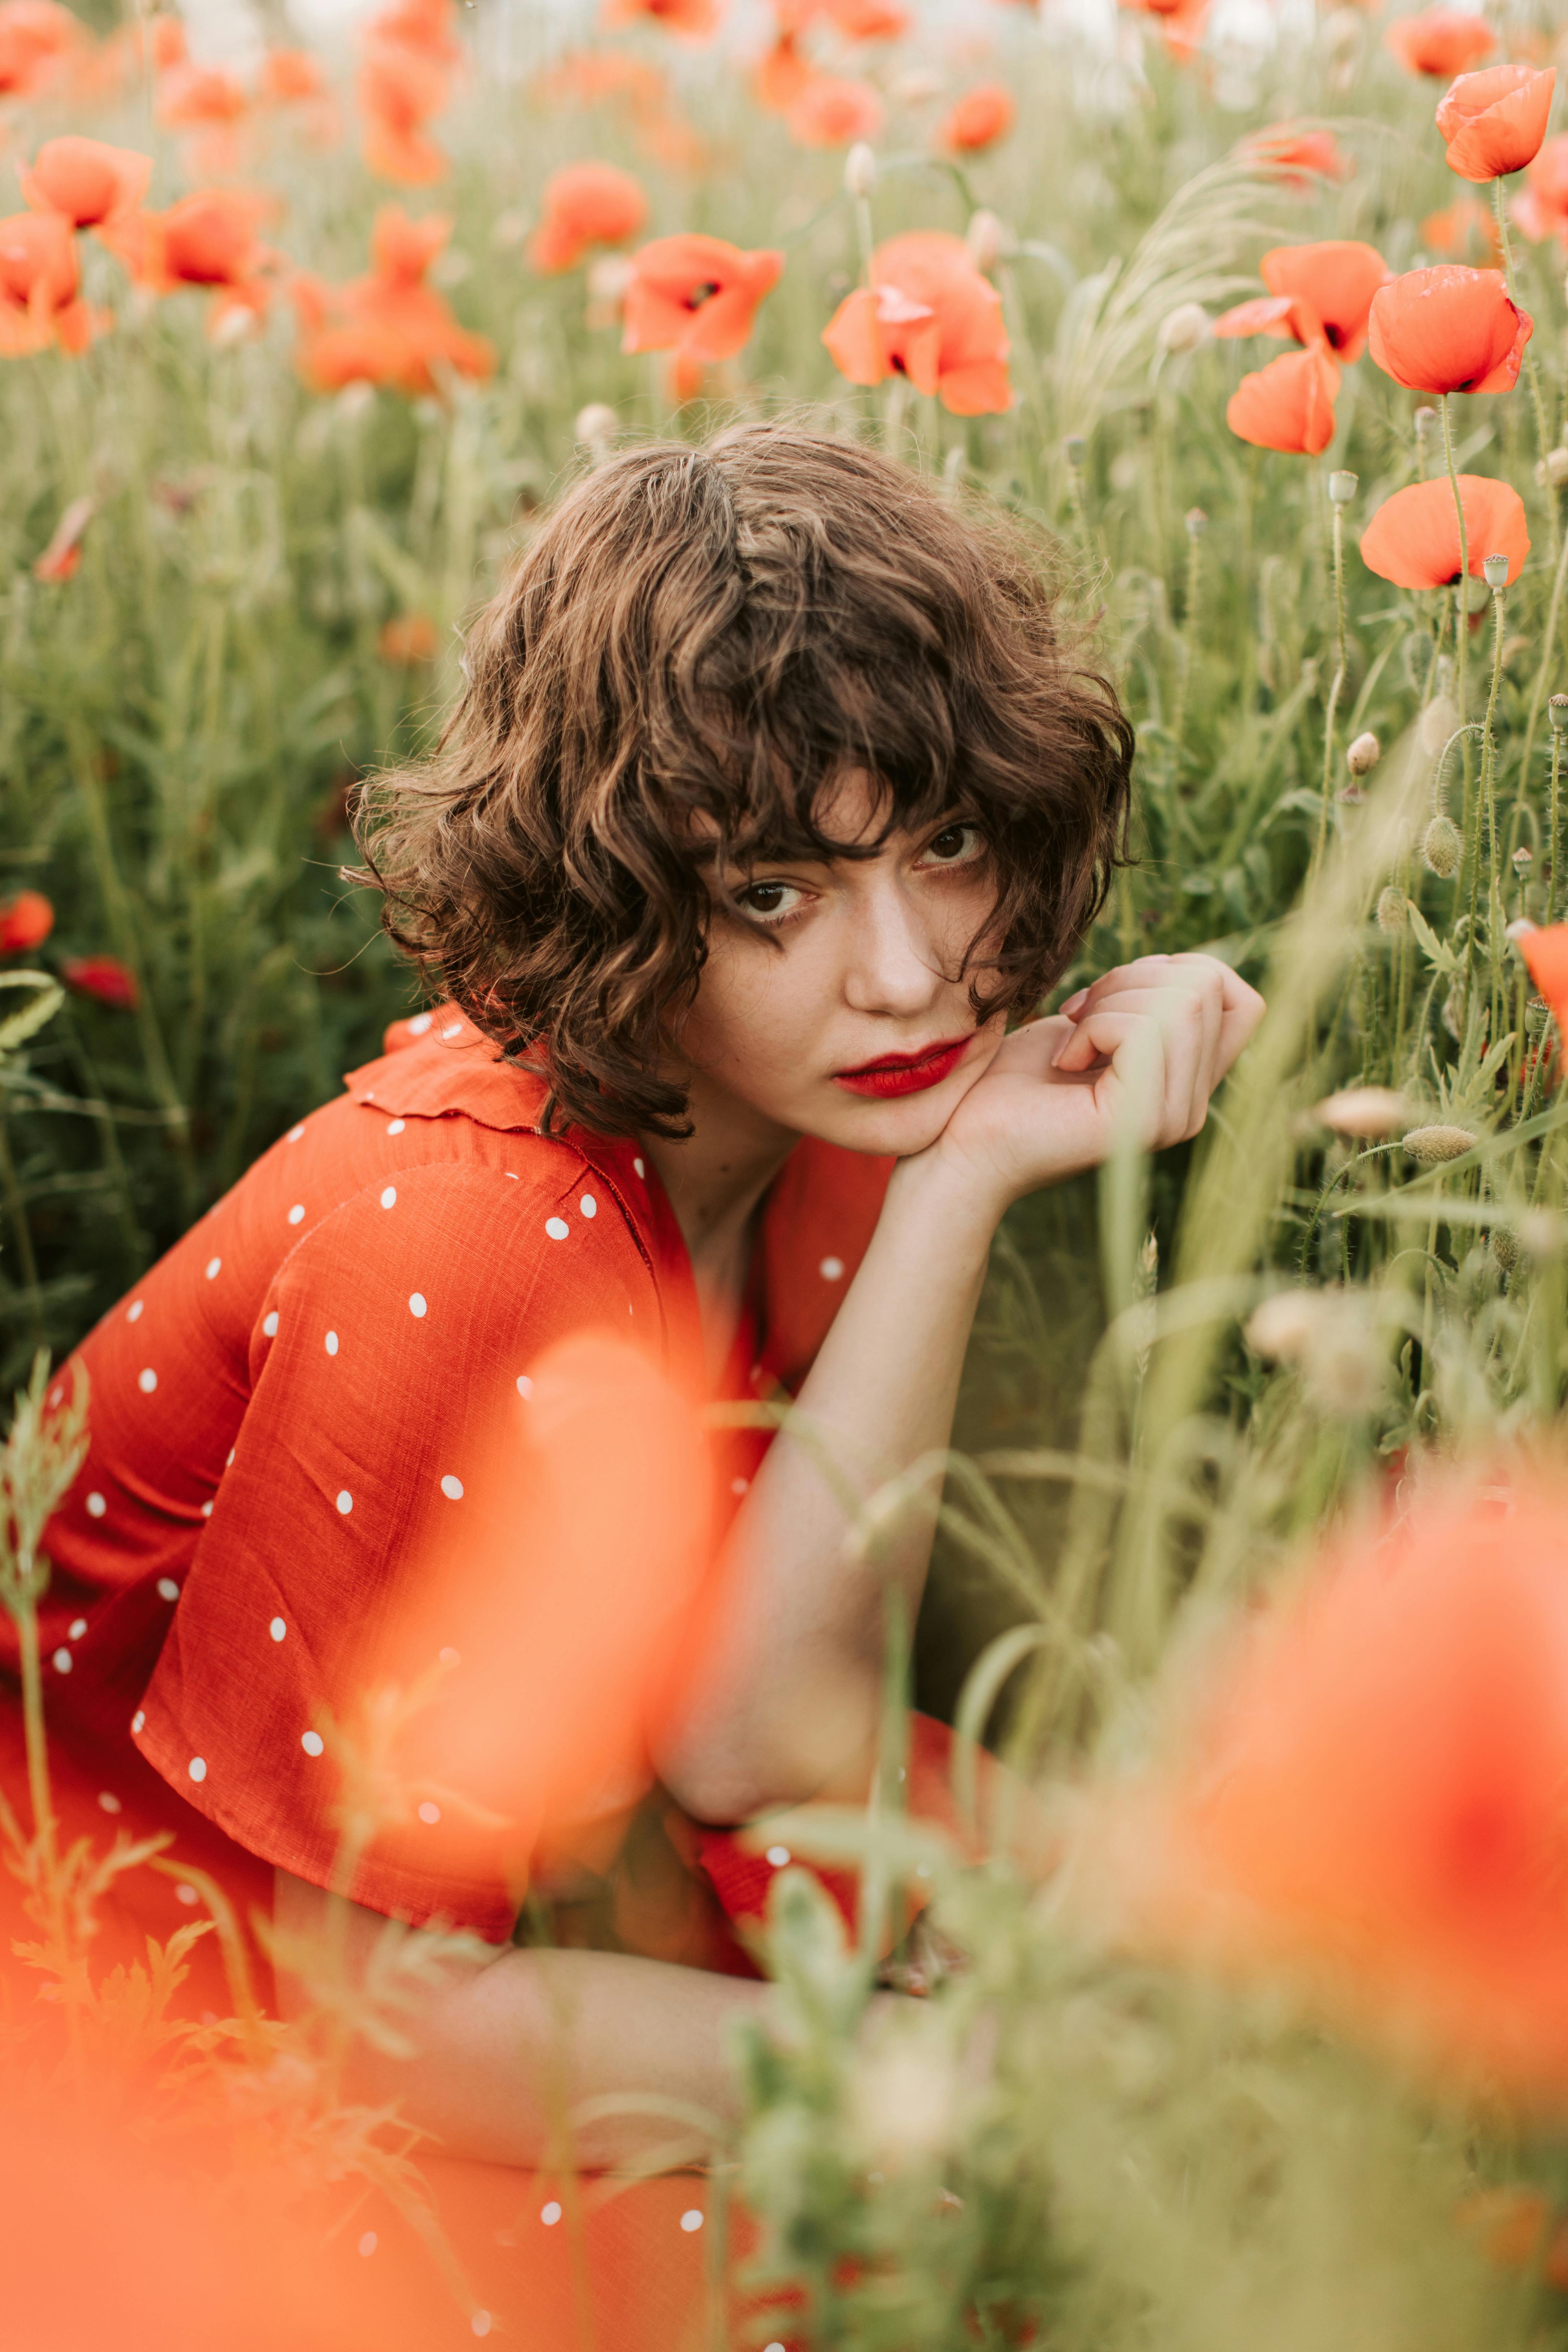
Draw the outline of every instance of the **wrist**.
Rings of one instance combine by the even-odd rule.
[[[982,1176],[969,1162],[943,1152],[940,1141],[923,1152],[898,1161],[889,1185],[884,1213],[902,1223],[926,1229],[949,1260],[969,1249],[985,1258],[1000,1220],[1010,1202],[994,1176]]]

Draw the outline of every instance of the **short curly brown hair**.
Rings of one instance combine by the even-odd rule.
[[[550,513],[467,639],[466,688],[433,757],[377,777],[360,793],[354,832],[390,937],[510,1055],[549,1077],[546,1127],[575,1122],[604,1134],[684,1134],[685,1093],[659,1066],[668,1020],[694,996],[704,961],[713,868],[765,858],[873,854],[833,841],[816,824],[837,782],[863,770],[879,792],[887,830],[959,815],[983,828],[998,880],[997,915],[963,964],[977,1015],[1033,1007],[1068,963],[1124,849],[1133,735],[1110,686],[1063,647],[1037,550],[997,512],[955,499],[867,446],[773,423],[729,429],[705,448],[665,443],[619,454],[578,481]]]

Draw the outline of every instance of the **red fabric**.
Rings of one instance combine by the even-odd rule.
[[[90,1784],[200,1846],[247,1907],[268,1901],[270,1865],[329,1885],[341,1840],[329,1740],[372,1643],[442,1534],[463,1526],[489,1434],[527,1414],[529,1369],[551,1346],[589,1328],[632,1335],[679,1384],[697,1381],[701,1344],[690,1265],[669,1204],[635,1143],[538,1134],[542,1084],[510,1066],[455,1013],[395,1024],[384,1057],[349,1076],[344,1095],[291,1129],[99,1326],[61,1374],[60,1394],[79,1360],[90,1379],[90,1454],[45,1540],[55,1573],[42,1618],[47,1713]],[[760,1395],[799,1383],[873,1233],[891,1165],[808,1140],[797,1148],[763,1207],[754,1323],[726,1393]],[[433,1822],[423,1842],[376,1843],[361,1862],[352,1892],[362,1904],[418,1922],[439,1916],[500,1941],[513,1927],[517,1887],[464,1868],[448,1823]],[[760,1460],[766,1433],[742,1430],[714,1439],[716,1485],[731,1509]],[[710,1942],[708,1965],[745,1966],[721,1935]]]

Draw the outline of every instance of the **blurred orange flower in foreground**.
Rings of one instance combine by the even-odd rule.
[[[1258,271],[1271,294],[1237,306],[1214,320],[1212,331],[1220,338],[1271,333],[1310,345],[1321,340],[1345,362],[1354,362],[1365,345],[1368,317],[1373,298],[1393,275],[1376,248],[1356,241],[1329,241],[1272,249],[1262,257]]]
[[[945,117],[939,133],[940,143],[952,152],[961,153],[982,151],[1010,132],[1016,120],[1016,105],[1010,91],[1002,84],[987,83],[975,86],[960,97]]]
[[[1535,988],[1545,998],[1561,1033],[1568,1036],[1568,924],[1559,923],[1527,933],[1519,942]]]
[[[1451,486],[1446,477],[1402,488],[1378,509],[1359,542],[1363,560],[1378,575],[1406,588],[1433,589],[1455,583],[1461,573],[1458,521]],[[1525,510],[1518,494],[1504,481],[1466,474],[1458,478],[1465,517],[1469,573],[1481,578],[1486,556],[1501,552],[1509,557],[1508,582],[1518,578],[1531,544]]]
[[[377,650],[382,658],[395,667],[416,667],[434,661],[438,648],[437,634],[432,619],[418,612],[389,617],[378,635]]]
[[[1436,109],[1436,124],[1447,143],[1446,159],[1450,169],[1471,182],[1481,183],[1516,172],[1532,161],[1544,140],[1555,81],[1555,68],[1540,72],[1520,64],[1506,64],[1457,79]]]
[[[290,287],[303,327],[297,361],[303,375],[317,390],[336,391],[355,381],[384,384],[414,396],[437,392],[437,367],[479,381],[495,369],[495,348],[487,339],[462,329],[440,293],[424,282],[426,272],[447,243],[453,224],[447,215],[413,220],[395,206],[379,210],[373,233],[371,271],[342,289],[300,277]]]
[[[61,975],[69,989],[114,1009],[133,1010],[140,1002],[140,988],[135,976],[125,964],[111,956],[100,955],[79,959],[67,959],[61,966]]]
[[[1449,264],[1405,273],[1383,288],[1373,299],[1368,327],[1373,362],[1404,387],[1438,397],[1453,392],[1494,394],[1508,391],[1515,384],[1534,320],[1511,302],[1501,273]]]
[[[1545,142],[1527,172],[1527,185],[1510,200],[1510,215],[1529,241],[1539,243],[1551,235],[1568,246],[1568,134],[1560,134]]]
[[[574,268],[592,245],[619,245],[640,231],[647,220],[647,199],[637,179],[615,165],[587,160],[563,168],[546,181],[542,195],[542,218],[529,245],[529,259],[537,270],[557,273]]]
[[[840,371],[851,383],[873,387],[897,373],[924,394],[936,394],[953,415],[1005,414],[1013,404],[1007,364],[1009,347],[999,295],[977,269],[963,240],[939,232],[914,232],[890,240],[872,253],[869,288],[856,290],[842,301],[821,338]]]
[[[84,137],[68,136],[47,142],[39,149],[31,171],[18,163],[17,175],[25,200],[34,210],[57,212],[77,229],[94,227],[137,208],[144,195],[153,172],[153,157]]]
[[[1338,366],[1321,346],[1279,358],[1261,370],[1244,376],[1226,405],[1226,421],[1233,433],[1251,444],[1289,454],[1320,454],[1332,439],[1335,427],[1334,409],[1340,381]]]
[[[812,73],[785,109],[786,128],[800,144],[816,147],[846,146],[858,141],[875,141],[880,133],[885,114],[879,94],[867,82]]]
[[[39,352],[53,344],[79,355],[108,321],[79,299],[79,271],[76,247],[69,223],[58,213],[29,212],[0,219],[0,357],[18,357]]]
[[[254,190],[216,189],[195,192],[162,212],[136,212],[105,224],[99,234],[124,263],[135,282],[149,291],[166,295],[188,287],[211,289],[214,298],[208,322],[209,333],[236,309],[258,314],[266,309],[272,289],[264,275],[277,257],[259,237],[259,226],[274,208],[274,200]]]
[[[1384,46],[1408,71],[1435,78],[1448,79],[1467,71],[1495,50],[1498,41],[1492,29],[1477,15],[1436,7],[1418,15],[1396,18],[1384,29]]]
[[[1568,2099],[1568,1492],[1558,1473],[1436,1487],[1402,1524],[1344,1539],[1310,1578],[1237,1629],[1196,1687],[1173,1688],[1174,1752],[1169,1769],[1110,1805],[1110,1893],[1128,1938],[1231,1969],[1296,1976],[1342,2021],[1462,2079],[1550,2109]]]
[[[48,937],[56,921],[52,904],[42,893],[25,889],[0,908],[0,953],[9,954],[34,950]]]
[[[757,307],[779,278],[784,265],[784,253],[771,249],[743,250],[720,238],[686,233],[653,241],[634,255],[624,299],[623,352],[671,352],[687,368],[700,368],[737,355],[751,334]]]
[[[1343,152],[1332,131],[1282,123],[1247,135],[1237,143],[1237,156],[1289,184],[1307,191],[1317,178],[1343,182],[1353,176],[1354,161]]]

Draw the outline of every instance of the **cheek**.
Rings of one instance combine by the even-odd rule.
[[[694,1066],[717,1076],[742,1070],[757,1072],[773,1064],[798,1074],[803,1043],[819,1024],[819,1000],[805,961],[771,949],[765,942],[743,940],[727,935],[713,940],[696,999],[678,1034],[679,1048]]]

